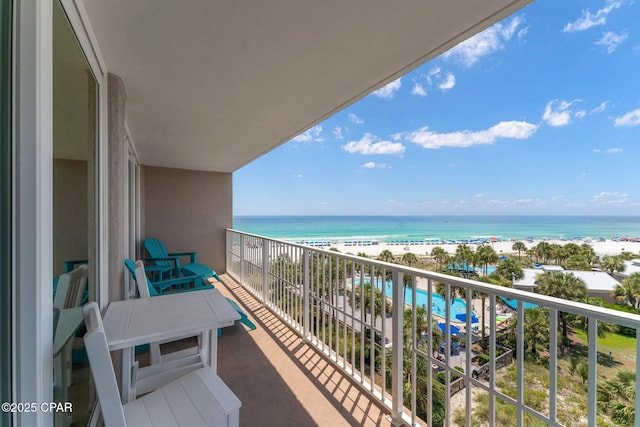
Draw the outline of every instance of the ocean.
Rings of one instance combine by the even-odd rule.
[[[630,237],[640,238],[640,217],[634,216],[451,216],[234,216],[234,229],[263,236],[290,241],[314,240],[342,242],[356,240],[374,240],[380,242],[400,240],[420,240],[431,239],[454,240],[484,238],[495,238],[504,240],[533,238],[537,240],[542,239],[606,239]]]

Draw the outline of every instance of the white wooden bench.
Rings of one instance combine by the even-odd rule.
[[[98,306],[94,302],[86,304],[83,310],[87,332],[84,339],[105,425],[109,427],[122,427],[127,426],[142,427],[185,426],[196,427],[200,426],[233,427],[239,426],[239,409],[242,403],[210,367],[204,367],[180,377],[156,390],[124,405],[121,403],[112,362]]]

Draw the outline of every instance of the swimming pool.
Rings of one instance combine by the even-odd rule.
[[[432,313],[445,319],[446,313],[445,300],[443,296],[437,293],[432,293]],[[460,298],[456,298],[451,302],[450,316],[450,320],[454,322],[460,322],[460,320],[455,316],[462,313],[466,313],[466,301]],[[416,289],[416,305],[427,309],[428,299],[428,291],[421,289]],[[390,279],[385,282],[385,295],[388,297],[392,297],[393,283]],[[411,305],[412,303],[412,288],[406,288],[405,303]],[[381,290],[381,279],[376,279],[376,287]],[[359,285],[359,279],[355,279],[355,286]],[[370,279],[366,278],[365,280],[365,284],[370,282]],[[472,315],[477,317],[476,313],[472,311]]]
[[[517,310],[517,307],[518,301],[514,299],[510,299],[505,297],[501,297],[504,303],[508,305],[511,309],[516,310]],[[523,302],[523,307],[525,310],[528,309],[533,309],[539,307],[536,304],[528,302]]]

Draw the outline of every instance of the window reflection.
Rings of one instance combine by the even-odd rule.
[[[96,222],[96,199],[97,83],[59,1],[54,1],[53,24],[53,247],[53,286],[57,294],[60,276],[86,263],[89,267],[87,292],[83,295],[81,303],[89,299],[94,299],[97,292],[96,257],[97,247],[95,238]],[[82,343],[82,329],[68,339],[67,348],[56,355],[65,359],[54,364],[54,395],[57,399],[66,399],[74,404],[73,419],[57,416],[54,425],[85,425],[88,418],[91,392],[88,366]],[[53,319],[59,319],[55,333],[61,334],[63,318],[75,322],[78,316],[64,316],[62,312],[78,303],[67,300],[67,304],[59,309]],[[65,287],[60,285],[61,293]]]

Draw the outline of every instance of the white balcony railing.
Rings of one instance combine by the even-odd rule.
[[[390,409],[393,422],[414,425],[553,425],[599,425],[611,422],[611,415],[599,414],[598,387],[604,380],[598,369],[615,358],[598,351],[598,323],[606,322],[635,330],[635,351],[629,363],[631,372],[639,372],[638,352],[640,316],[441,274],[286,242],[236,231],[227,230],[227,272],[297,331],[304,340],[318,349]],[[567,380],[558,373],[569,369],[563,352],[561,323],[568,316],[580,317],[585,325],[587,344],[582,346],[582,385],[566,396]],[[544,309],[542,333],[534,334],[540,324],[525,318],[525,304],[534,304]],[[639,385],[640,376],[636,376],[630,404],[624,409],[631,412],[631,425],[640,425],[633,417],[640,409]],[[506,301],[514,303],[515,313],[502,325],[498,309]],[[474,334],[476,313],[486,328]],[[474,363],[474,359],[489,360],[482,367]],[[488,357],[475,354],[482,348],[486,349]],[[432,291],[438,285],[443,297]],[[406,310],[424,315],[405,315]],[[530,355],[537,354],[537,359],[531,362]],[[453,300],[454,293],[462,297]]]

